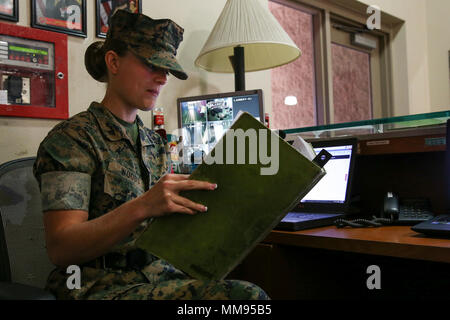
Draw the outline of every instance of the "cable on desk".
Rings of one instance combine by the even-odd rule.
[[[335,222],[336,227],[340,228],[347,227],[359,228],[368,227],[379,227],[385,225],[389,225],[395,222],[391,219],[385,218],[380,218],[373,216],[373,220],[363,219],[355,219],[351,220],[341,219],[337,219]]]

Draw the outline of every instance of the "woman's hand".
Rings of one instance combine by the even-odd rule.
[[[204,181],[188,180],[189,175],[179,174],[166,174],[149,190],[135,200],[138,202],[139,207],[143,209],[143,213],[144,219],[152,217],[158,217],[177,212],[193,215],[199,212],[206,212],[208,208],[203,205],[196,203],[186,198],[179,195],[179,192],[185,190],[213,190],[217,188],[217,185]]]

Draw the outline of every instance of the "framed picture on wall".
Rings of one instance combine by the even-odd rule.
[[[109,26],[108,24],[110,16],[118,9],[123,9],[133,13],[142,13],[142,0],[96,0],[96,27],[97,37],[102,38],[106,38],[106,36]]]
[[[18,0],[0,0],[0,19],[2,19],[17,22],[18,20]]]
[[[82,37],[87,37],[86,26],[86,0],[31,0],[31,27],[64,33],[71,35]]]

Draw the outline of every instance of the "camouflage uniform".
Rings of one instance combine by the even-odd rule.
[[[144,127],[142,121],[137,117],[139,136],[136,145],[127,131],[107,109],[98,103],[92,103],[87,111],[80,113],[61,123],[51,130],[40,146],[34,166],[34,173],[41,189],[43,211],[54,210],[83,210],[89,213],[89,219],[94,219],[139,196],[154,185],[168,170],[169,164],[163,140],[157,133]],[[106,267],[93,263],[81,266],[81,289],[67,290],[66,282],[69,276],[63,268],[56,268],[48,278],[47,289],[54,293],[58,299],[267,299],[265,292],[253,284],[243,281],[230,280],[218,281],[201,281],[193,279],[163,260],[151,255],[147,255],[148,263],[137,269],[128,269],[125,257],[127,252],[135,250],[134,242],[152,219],[148,219],[111,251],[117,253],[113,268]]]

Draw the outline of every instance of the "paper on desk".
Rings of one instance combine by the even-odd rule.
[[[316,157],[316,154],[311,144],[307,142],[302,138],[300,136],[296,136],[292,145],[293,147],[311,161]]]

